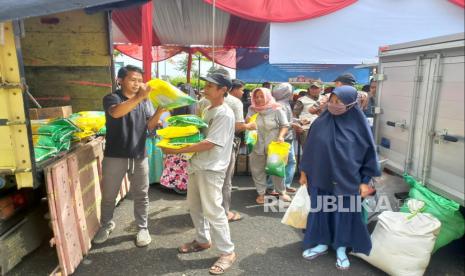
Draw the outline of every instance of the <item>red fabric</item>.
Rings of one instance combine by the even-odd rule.
[[[153,31],[152,22],[152,0],[142,6],[142,18],[141,22],[142,38],[142,58],[144,74],[143,75],[143,80],[148,82],[151,78],[152,60],[153,60],[152,55],[152,35]]]
[[[215,63],[217,63],[223,66],[234,69],[236,68],[236,49],[232,48],[215,48]],[[213,56],[213,50],[214,49],[205,47],[206,48],[200,47],[196,47],[194,52],[197,51],[201,52],[204,56],[211,60],[212,60]]]
[[[172,46],[152,46],[152,52],[153,62],[162,61],[172,57],[182,51],[187,52],[191,51],[193,53],[199,51],[206,57],[211,60],[212,58],[212,48],[204,47],[206,48],[200,47],[191,48]],[[236,68],[236,49],[232,48],[215,48],[215,62],[223,66],[228,67],[234,69]],[[133,44],[127,45],[119,44],[121,45],[114,45],[114,48],[124,54],[138,60],[142,60],[142,46]]]
[[[168,46],[152,46],[152,60],[155,62],[163,61],[172,57],[183,51],[184,47]],[[142,60],[142,48],[140,45],[132,44],[121,44],[117,45],[114,45],[114,48],[120,52],[130,57],[138,60]]]
[[[114,10],[112,13],[112,19],[126,37],[131,43],[138,44],[142,44],[142,35],[141,26],[142,10],[141,6],[135,6],[130,8],[119,10]],[[160,39],[159,39],[154,30],[152,30],[152,45],[161,45]]]
[[[251,0],[247,1],[227,0],[216,0],[215,4],[217,8],[242,18],[254,21],[267,22],[291,22],[309,19],[320,16],[326,15],[350,5],[356,2],[358,0]],[[203,1],[212,4],[214,0],[205,0]]]
[[[224,45],[228,47],[228,46],[237,47],[256,47],[268,23],[252,21],[245,19],[243,19],[233,15],[231,15],[228,27],[226,34]]]
[[[465,0],[448,0],[451,2],[463,8],[465,8]]]

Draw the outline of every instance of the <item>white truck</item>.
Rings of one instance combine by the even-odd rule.
[[[424,183],[429,189],[464,206],[464,33],[381,47],[379,53],[378,73],[375,77],[378,81],[377,102],[375,109],[375,137],[381,157],[389,159],[385,167],[400,174],[408,173]]]

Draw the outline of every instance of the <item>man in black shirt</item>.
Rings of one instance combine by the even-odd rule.
[[[105,242],[115,227],[115,224],[112,219],[116,200],[124,175],[128,174],[134,202],[134,212],[135,220],[138,230],[136,241],[136,246],[146,246],[152,241],[147,229],[148,197],[149,180],[148,175],[149,169],[145,146],[148,131],[153,130],[158,123],[160,116],[165,110],[159,107],[155,113],[152,103],[147,99],[151,89],[143,83],[142,74],[142,69],[129,65],[120,69],[118,73],[118,82],[121,88],[103,97],[103,106],[105,111],[107,132],[102,169],[103,175],[101,211],[101,228],[93,239],[96,244]]]

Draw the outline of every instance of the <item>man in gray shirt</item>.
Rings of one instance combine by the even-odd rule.
[[[233,264],[236,258],[234,251],[234,245],[231,240],[229,225],[222,203],[222,189],[227,168],[229,164],[233,144],[235,119],[233,112],[224,102],[224,98],[232,86],[231,79],[226,75],[215,72],[202,79],[207,82],[205,88],[205,97],[210,101],[211,105],[203,111],[203,119],[209,126],[205,131],[205,140],[181,149],[163,149],[164,152],[170,154],[195,152],[194,156],[190,159],[189,168],[189,177],[187,197],[187,201],[190,213],[196,232],[196,239],[192,242],[184,244],[178,249],[180,253],[189,253],[201,251],[210,248],[212,239],[217,250],[221,252],[221,256],[210,269],[211,274],[222,274]]]
[[[239,212],[230,210],[231,203],[232,181],[235,169],[235,165],[239,150],[241,140],[237,135],[234,138],[233,148],[229,165],[226,174],[223,187],[223,206],[229,222],[241,220],[242,218]],[[232,89],[224,99],[224,103],[232,109],[235,119],[235,130],[236,134],[252,128],[251,124],[246,124],[243,115],[243,104],[240,98],[242,95],[242,89],[245,83],[235,78],[232,82]],[[203,111],[211,104],[209,100],[204,98],[197,104],[197,112],[200,117]],[[225,70],[218,70],[215,72],[219,72],[227,76],[230,74]]]

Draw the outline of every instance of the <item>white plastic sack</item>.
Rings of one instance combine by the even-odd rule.
[[[306,229],[307,219],[310,209],[310,198],[308,194],[306,186],[301,186],[297,191],[283,218],[281,222],[284,224],[291,226],[298,229]]]
[[[390,275],[407,275],[405,276],[423,275],[429,263],[432,251],[441,226],[440,221],[430,214],[420,212],[425,203],[417,200],[410,200],[408,204],[411,214],[406,213],[387,211],[383,212],[378,218],[378,222],[371,236],[372,244],[372,249],[369,256],[359,253],[353,253],[353,255],[358,256],[374,266],[382,270]]]

